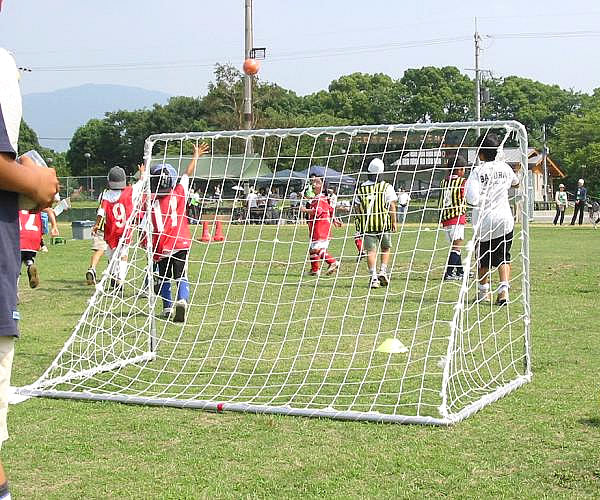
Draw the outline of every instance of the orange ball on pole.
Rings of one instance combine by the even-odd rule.
[[[249,75],[253,75],[257,74],[260,68],[260,64],[257,59],[249,58],[244,61],[243,66],[243,70],[245,74]]]

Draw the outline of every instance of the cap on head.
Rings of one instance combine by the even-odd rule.
[[[378,158],[374,158],[369,164],[368,169],[368,173],[373,174],[380,174],[384,172],[384,164],[382,160]]]
[[[559,188],[565,188],[565,185],[561,183],[560,185],[559,183]]]
[[[159,195],[164,195],[169,193],[174,188],[177,178],[177,172],[171,164],[158,164],[151,167],[150,174],[150,184],[152,193],[155,193]]]
[[[108,185],[110,189],[124,189],[126,186],[126,174],[124,170],[119,166],[115,166],[110,169],[108,176]]]
[[[584,179],[579,179],[578,182],[579,185],[582,186],[584,185]]]

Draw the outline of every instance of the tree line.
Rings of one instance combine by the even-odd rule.
[[[332,81],[328,88],[303,97],[276,84],[255,78],[253,85],[253,128],[274,128],[424,122],[473,121],[475,82],[453,66],[410,69],[398,80],[383,74],[353,73]],[[36,146],[51,158],[60,175],[104,175],[112,165],[121,165],[131,173],[141,160],[145,138],[154,133],[241,129],[243,116],[243,74],[232,66],[217,64],[206,95],[202,97],[172,97],[166,105],[155,105],[150,109],[109,112],[101,119],[92,119],[76,131],[65,154],[40,148],[34,131],[23,123],[19,147],[22,152]],[[600,88],[591,95],[515,76],[486,80],[485,85],[489,91],[489,99],[482,107],[482,118],[486,120],[518,120],[527,128],[530,146],[541,147],[542,125],[546,126],[550,154],[567,174],[567,186],[573,188],[580,177],[585,178],[591,194],[600,194]]]

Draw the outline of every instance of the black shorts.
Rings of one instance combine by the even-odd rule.
[[[168,257],[166,257],[158,261],[158,273],[159,281],[166,279],[174,279],[176,280],[186,276],[187,255],[188,250],[181,250]]]
[[[486,241],[478,241],[478,256],[479,267],[488,268],[488,269],[496,267],[504,263],[510,263],[511,258],[510,251],[512,245],[513,235],[513,230],[503,236]]]
[[[34,261],[37,254],[37,252],[28,250],[22,250],[21,253],[21,260],[24,264],[25,263],[29,260]]]

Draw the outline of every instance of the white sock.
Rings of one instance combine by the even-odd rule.
[[[382,263],[381,266],[380,271],[381,269],[381,273],[387,273],[387,264]]]
[[[124,282],[127,272],[127,268],[128,262],[123,260],[122,259],[119,263],[119,278],[121,282]]]

